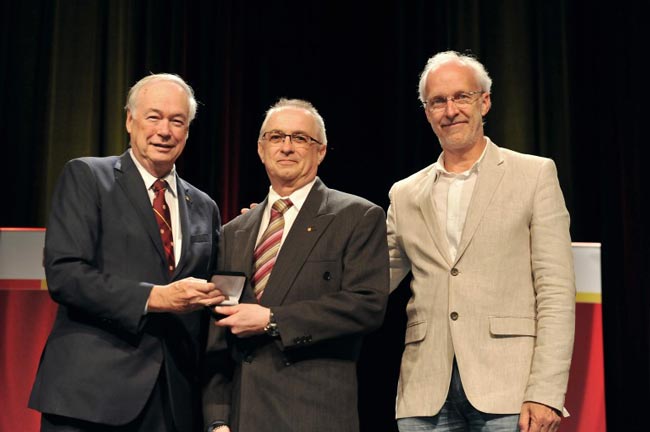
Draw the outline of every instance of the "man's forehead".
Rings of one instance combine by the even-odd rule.
[[[182,87],[176,83],[168,81],[160,81],[147,84],[140,90],[135,99],[135,106],[140,110],[150,110],[158,112],[166,111],[170,109],[187,116],[189,112],[189,103],[187,95]]]
[[[142,93],[156,91],[161,91],[178,92],[184,95],[185,91],[180,84],[172,81],[163,80],[149,82],[142,86],[141,91]]]
[[[167,81],[162,81],[158,82],[154,82],[143,86],[137,96],[137,101],[140,101],[152,99],[163,99],[161,98],[169,99],[178,98],[179,101],[182,100],[186,103],[188,98],[182,87],[176,83]]]
[[[468,85],[473,86],[478,85],[475,73],[469,66],[453,63],[449,63],[443,65],[429,73],[427,80],[427,88],[432,90],[439,87],[458,85]]]
[[[268,121],[268,125],[281,124],[290,124],[311,125],[315,123],[315,118],[309,111],[298,107],[282,107],[270,113]]]

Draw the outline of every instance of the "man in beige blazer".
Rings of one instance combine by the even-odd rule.
[[[489,75],[476,59],[452,51],[440,53],[430,58],[420,78],[420,96],[428,120],[444,149],[436,163],[394,184],[387,218],[392,290],[412,271],[412,296],[407,307],[408,321],[397,398],[397,417],[400,431],[513,431],[557,431],[562,416],[574,339],[575,289],[568,215],[553,161],[500,148],[483,135],[483,118],[491,107]]]

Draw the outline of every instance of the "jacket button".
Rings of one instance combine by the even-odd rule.
[[[458,269],[456,268],[452,268],[450,272],[452,276],[456,276],[460,273]]]
[[[451,320],[455,321],[457,320],[459,315],[458,313],[454,311],[450,315]]]
[[[328,271],[326,271],[323,275],[323,279],[327,281],[331,280],[331,273]]]

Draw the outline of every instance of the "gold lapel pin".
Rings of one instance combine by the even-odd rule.
[[[307,228],[307,232],[311,232],[315,230],[316,229],[310,226],[308,227]]]

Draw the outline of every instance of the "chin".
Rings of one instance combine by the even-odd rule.
[[[445,147],[456,148],[461,148],[466,146],[466,140],[460,138],[460,137],[458,138],[448,138],[443,141]]]

